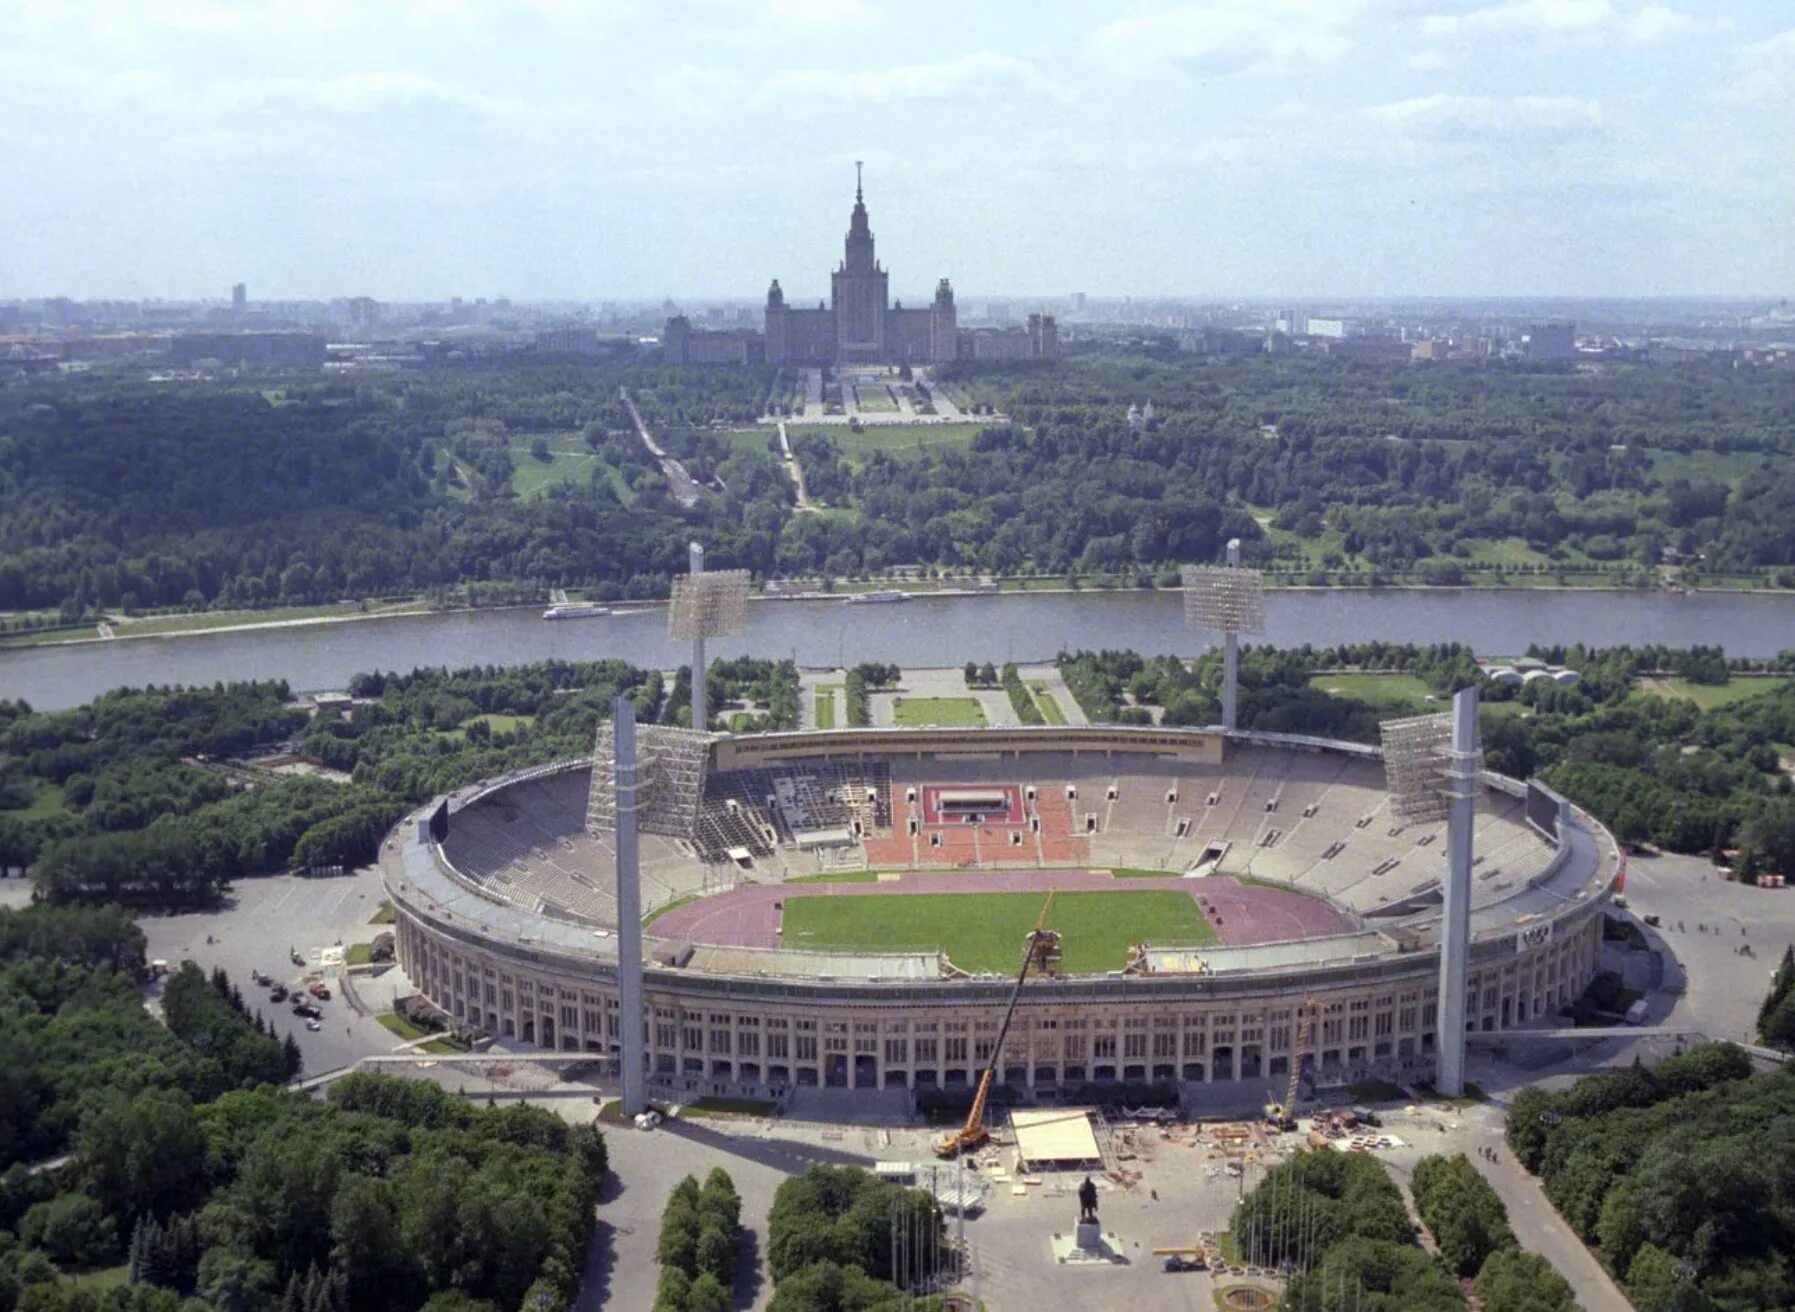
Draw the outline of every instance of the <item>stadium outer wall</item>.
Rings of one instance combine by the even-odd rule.
[[[1003,1080],[1038,1095],[1085,1082],[1174,1080],[1191,1085],[1288,1079],[1299,1004],[1312,1004],[1319,1014],[1303,1059],[1317,1083],[1431,1077],[1439,961],[1432,940],[1294,967],[1185,974],[1076,976],[1029,983],[1000,1068]],[[854,1089],[956,1087],[977,1082],[1010,989],[1004,979],[896,980],[705,974],[649,961],[643,1022],[651,1082],[657,1094],[775,1094],[795,1085]],[[424,888],[446,876],[427,819],[445,800],[435,799],[401,824],[386,844],[381,867],[396,913],[398,961],[417,988],[463,1028],[489,1033],[503,1046],[615,1057],[619,1025],[614,936],[494,932],[471,889],[448,905]],[[1586,888],[1547,914],[1526,916],[1527,926],[1474,934],[1467,997],[1468,1030],[1495,1032],[1542,1017],[1578,997],[1594,974],[1616,871],[1614,841],[1593,817],[1565,804],[1561,813],[1598,861]],[[1060,727],[1005,733],[1005,751],[1091,752],[1166,750],[1174,731]],[[831,754],[854,751],[854,733],[761,735],[769,759],[805,759],[825,739]],[[933,750],[966,735],[963,752],[993,745],[995,734],[975,730],[918,733]],[[1285,738],[1309,749],[1366,755],[1362,745]],[[1191,760],[1211,757],[1215,735],[1190,734]],[[721,760],[748,748],[748,739],[723,740]],[[865,734],[890,754],[893,730]],[[1489,784],[1514,793],[1522,786],[1488,775]],[[1263,741],[1276,736],[1237,734],[1239,741]]]

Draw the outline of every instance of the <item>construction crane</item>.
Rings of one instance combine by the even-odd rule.
[[[1303,1060],[1309,1044],[1316,1010],[1313,999],[1305,999],[1298,1008],[1296,1036],[1290,1063],[1289,1081],[1284,1102],[1266,1105],[1265,1120],[1279,1130],[1293,1130],[1297,1129],[1296,1109]]]
[[[984,1112],[1020,995],[1031,968],[1037,968],[1043,973],[1050,973],[1060,958],[1060,933],[1045,928],[1054,895],[1050,892],[1034,927],[1026,936],[1024,956],[986,1067],[980,1078],[966,1123],[960,1130],[938,1142],[934,1147],[935,1156],[949,1161],[963,1153],[975,1151],[989,1140],[989,1131],[984,1122]]]

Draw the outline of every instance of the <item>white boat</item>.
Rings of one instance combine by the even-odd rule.
[[[846,600],[847,604],[863,604],[896,603],[904,602],[910,599],[910,594],[902,591],[892,590],[880,590],[851,595]]]
[[[587,618],[609,615],[611,611],[610,607],[589,603],[556,603],[549,606],[543,613],[542,618],[546,620],[565,620]]]

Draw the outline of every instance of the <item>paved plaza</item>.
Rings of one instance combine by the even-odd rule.
[[[413,991],[395,966],[376,977],[357,975],[352,982],[353,1000],[344,993],[342,965],[326,965],[351,944],[368,941],[389,927],[370,923],[384,898],[372,867],[335,877],[275,876],[235,881],[225,906],[217,911],[141,916],[149,960],[165,959],[175,966],[189,958],[208,971],[221,966],[240,988],[252,1012],[259,1009],[280,1035],[291,1032],[304,1053],[304,1075],[313,1076],[350,1065],[365,1056],[392,1051],[399,1040],[372,1017],[391,1008],[393,996]],[[250,976],[257,969],[292,987],[300,979],[320,974],[332,991],[331,1000],[321,1003],[323,1027],[314,1033],[289,1009],[290,1003],[274,1004]],[[307,962],[303,969],[292,964],[288,949],[295,949]]]

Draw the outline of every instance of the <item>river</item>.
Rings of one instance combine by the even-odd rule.
[[[0,697],[23,697],[40,710],[72,707],[117,686],[283,677],[301,691],[341,688],[354,672],[433,665],[516,664],[550,658],[593,659],[612,656],[670,669],[686,656],[665,634],[665,610],[651,607],[601,618],[545,623],[536,609],[434,614],[0,651]],[[1266,641],[1279,646],[1384,640],[1398,643],[1465,642],[1481,655],[1515,655],[1532,643],[1721,645],[1734,656],[1765,657],[1795,646],[1795,597],[1716,592],[1684,596],[1580,591],[1288,590],[1268,594]],[[833,600],[756,602],[742,637],[712,643],[712,654],[793,657],[803,666],[829,666],[875,659],[905,666],[953,666],[967,661],[1046,660],[1062,649],[1106,647],[1191,654],[1204,648],[1206,636],[1186,630],[1177,593],[1142,592],[929,596],[898,604],[849,605]]]

